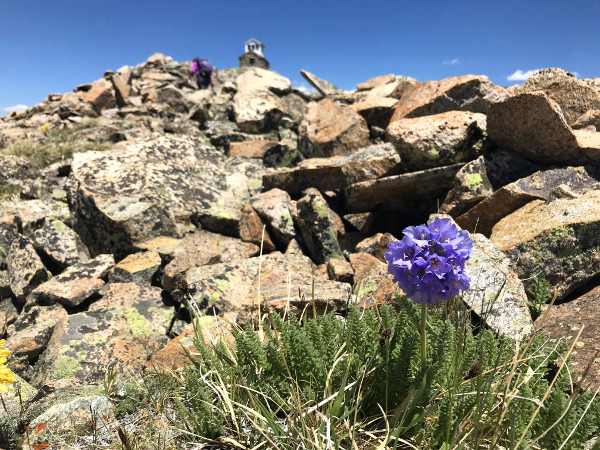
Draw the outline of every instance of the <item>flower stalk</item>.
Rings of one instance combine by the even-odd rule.
[[[426,332],[427,310],[427,303],[423,303],[421,306],[421,322],[420,326],[421,350],[421,363],[422,369],[425,369],[427,365],[426,339]]]

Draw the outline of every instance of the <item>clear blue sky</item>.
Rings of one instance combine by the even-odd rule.
[[[100,2],[76,0],[0,0],[0,116],[15,105],[31,106],[42,101],[48,94],[70,92],[76,85],[100,78],[105,71],[143,62],[156,51],[171,56],[178,61],[191,60],[195,56],[208,57],[217,68],[236,67],[245,41],[253,37],[265,43],[265,54],[273,70],[289,78],[297,86],[306,85],[298,72],[305,69],[348,91],[371,77],[391,73],[410,76],[422,81],[468,74],[486,74],[494,83],[505,86],[521,82],[514,73],[559,66],[582,77],[600,77],[600,1],[459,1],[436,0],[424,1],[302,1],[173,1],[105,0]]]

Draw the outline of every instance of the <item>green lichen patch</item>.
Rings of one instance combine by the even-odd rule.
[[[62,355],[57,358],[54,368],[54,376],[58,379],[71,379],[74,375],[77,370],[80,366],[80,361],[74,358],[67,356]]]

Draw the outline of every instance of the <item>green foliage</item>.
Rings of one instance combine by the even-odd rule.
[[[71,157],[75,153],[93,150],[102,151],[108,149],[108,143],[103,140],[89,140],[76,132],[100,126],[97,119],[90,119],[77,126],[75,129],[51,130],[47,132],[43,139],[39,141],[30,140],[26,140],[15,142],[7,146],[2,153],[18,156],[28,160],[35,168],[42,168]]]
[[[428,365],[422,369],[419,355],[418,306],[399,297],[396,304],[365,310],[351,307],[345,318],[330,314],[314,319],[271,316],[263,323],[263,336],[248,324],[244,329],[232,328],[235,346],[224,343],[206,344],[199,329],[195,340],[196,352],[189,355],[193,365],[185,368],[169,382],[144,384],[144,400],[131,393],[135,401],[161,405],[172,404],[171,422],[185,432],[181,436],[192,442],[225,437],[249,448],[257,447],[291,449],[301,445],[305,448],[353,448],[358,439],[393,446],[396,437],[424,449],[487,448],[557,449],[565,442],[564,449],[579,449],[600,427],[600,403],[587,392],[574,392],[568,370],[561,371],[549,396],[545,397],[562,361],[566,345],[550,345],[542,333],[535,333],[530,342],[516,346],[511,340],[481,328],[476,334],[464,320],[464,313],[452,315],[439,308],[429,312],[427,323]],[[148,394],[157,388],[162,394]]]
[[[528,300],[528,304],[533,320],[535,320],[541,315],[543,306],[546,304],[549,298],[549,293],[550,283],[544,278],[542,274],[537,274],[533,280],[533,285]]]

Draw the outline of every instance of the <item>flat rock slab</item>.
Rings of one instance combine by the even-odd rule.
[[[299,194],[309,187],[313,187],[323,192],[343,188],[355,183],[381,177],[393,170],[400,163],[400,158],[391,143],[368,146],[345,155],[323,158],[313,158],[300,162],[296,168],[276,172],[268,173],[263,176],[263,185],[266,190],[277,188],[286,191],[291,194]]]
[[[559,301],[576,288],[585,284],[600,272],[600,192],[595,190],[573,199],[558,199],[547,203],[542,200],[534,200],[498,222],[492,230],[490,240],[510,257],[514,263],[516,272],[521,279],[527,279],[526,286],[531,287],[535,275],[547,279]]]
[[[584,327],[582,333],[573,350],[570,357],[571,367],[578,372],[577,379],[591,363],[591,367],[582,386],[588,388],[596,388],[600,382],[600,362],[598,356],[600,337],[600,286],[595,288],[573,301],[553,306],[543,323],[543,328],[553,346],[560,340],[566,340],[570,346],[583,325]],[[542,316],[536,322],[536,326],[540,326],[542,322]]]
[[[478,148],[474,145],[483,138],[483,131],[486,127],[486,118],[484,114],[461,111],[449,111],[449,112],[423,117],[399,119],[390,124],[387,129],[388,140],[396,147],[404,165],[414,170],[420,170],[462,162],[470,161],[478,156]]]
[[[68,268],[62,273],[37,287],[31,294],[31,298],[36,304],[43,305],[50,305],[59,303],[67,307],[74,307],[82,303],[97,292],[106,282],[101,278],[106,276],[110,268],[115,264],[112,255],[100,255],[87,263],[78,263]]]
[[[503,151],[496,151],[481,156],[465,165],[457,174],[449,192],[440,208],[440,213],[447,214],[456,217],[461,215],[481,201],[490,196],[497,190],[506,185],[528,176],[541,169],[542,167],[529,161],[515,153]]]
[[[24,303],[28,295],[38,286],[47,280],[50,276],[49,272],[47,271],[32,244],[27,238],[21,236],[12,243],[6,259],[8,277],[12,293],[16,296],[17,300]]]
[[[221,153],[189,138],[163,136],[158,138],[106,152],[89,152],[75,154],[72,166],[72,177],[77,186],[73,199],[72,207],[76,221],[76,230],[95,253],[113,253],[119,260],[136,250],[134,245],[158,236],[177,236],[184,230],[189,229],[190,222],[196,222],[209,229],[217,229],[228,234],[237,235],[243,204],[260,187],[263,170],[261,164],[240,158],[226,159]]]
[[[346,154],[352,151],[369,145],[369,131],[366,121],[357,113],[348,106],[335,103],[328,99],[324,99],[310,107],[299,126],[299,148],[305,157],[326,157]]]
[[[288,275],[292,281],[311,282],[314,265],[308,257],[302,255],[290,254],[282,255],[281,253],[275,252],[261,258],[256,257],[233,263],[224,263],[196,268],[186,272],[185,278],[189,286],[194,286],[191,296],[201,310],[219,313],[238,310],[244,305],[257,306],[259,279],[259,258],[260,260],[261,272],[260,281],[261,291],[273,284],[288,280]],[[316,279],[329,279],[325,273],[325,277]],[[268,299],[261,295],[263,301]]]
[[[583,164],[597,160],[600,153],[600,135],[595,132],[589,132],[582,130],[572,130],[565,120],[559,105],[542,92],[534,92],[515,96],[491,106],[487,118],[488,127],[487,131],[489,136],[500,148],[516,152],[533,161],[543,164]]]
[[[344,94],[344,91],[338,88],[332,84],[327,81],[316,76],[307,71],[301,70],[301,74],[319,93],[323,96]]]
[[[135,253],[128,256],[115,265],[109,275],[109,281],[117,283],[123,283],[132,282],[142,284],[150,284],[154,276],[161,266],[162,262],[161,256],[156,252],[149,251],[145,252]]]
[[[486,76],[479,76],[468,75],[433,81],[428,81],[410,86],[405,91],[389,124],[402,118],[422,117],[454,110],[468,111],[486,114],[491,104],[504,100],[508,97],[508,93],[502,88],[491,83]]]
[[[457,172],[462,168],[463,164],[455,164],[453,165],[404,174],[391,176],[357,183],[344,189],[345,200],[352,212],[368,212],[380,203],[398,201],[404,199],[419,199],[427,197],[434,198],[443,195],[448,191]]]
[[[161,310],[162,300],[159,296],[153,303],[157,310],[146,304],[141,307],[110,306],[71,315],[56,325],[51,339],[46,350],[35,365],[32,382],[37,385],[48,385],[58,387],[85,384],[99,384],[103,379],[110,363],[121,373],[130,370],[134,373],[142,368],[149,357],[165,345],[168,341],[165,331],[173,316],[166,317]]]
[[[262,159],[265,154],[265,152],[278,143],[278,141],[252,140],[251,141],[233,142],[230,144],[229,151],[229,156],[236,157],[243,157],[258,158]]]
[[[234,262],[249,258],[258,254],[260,249],[257,245],[214,233],[200,231],[185,237],[182,242],[173,260],[165,266],[162,281],[163,288],[170,290],[175,289],[175,279],[178,275],[187,271],[187,270],[209,264],[215,264],[223,262]]]
[[[95,395],[86,397],[81,397],[64,404],[56,404],[30,422],[29,427],[32,431],[29,434],[29,444],[34,448],[49,448],[41,446],[58,439],[56,434],[61,433],[64,438],[72,436],[95,436],[99,439],[111,441],[115,441],[114,427],[117,423],[115,417],[113,404],[104,396]]]
[[[77,234],[60,220],[47,221],[43,227],[37,230],[30,236],[35,249],[46,258],[50,269],[54,268],[59,272],[70,266],[79,262],[88,262],[90,259],[90,253]]]
[[[326,280],[316,280],[314,284],[314,304],[313,300],[313,285],[311,281],[305,280],[292,280],[291,282],[281,281],[266,286],[261,292],[263,300],[263,309],[283,315],[287,310],[287,314],[295,314],[298,318],[303,314],[313,318],[313,306],[317,315],[322,315],[328,312],[342,312],[346,311],[351,300],[352,286],[348,283]],[[246,303],[242,308],[237,319],[239,324],[250,320],[251,316],[256,313],[257,308],[255,304]]]
[[[69,219],[70,214],[68,206],[64,203],[60,202],[54,202],[50,203],[40,200],[15,200],[13,201],[0,201],[0,223],[15,223],[24,234],[29,234],[43,225],[44,219],[65,221]]]
[[[600,188],[600,166],[588,166],[586,167],[572,167],[542,170],[504,186],[494,192],[470,210],[456,219],[459,225],[470,232],[476,231],[489,237],[494,226],[502,219],[533,200],[550,200],[558,198],[574,198],[589,191]]]
[[[529,311],[525,289],[515,270],[511,266],[511,261],[491,242],[484,236],[480,234],[471,234],[471,238],[474,242],[472,255],[465,265],[467,273],[471,278],[470,288],[463,293],[463,300],[494,332],[508,336],[516,340],[524,340],[533,330],[533,325]]]

